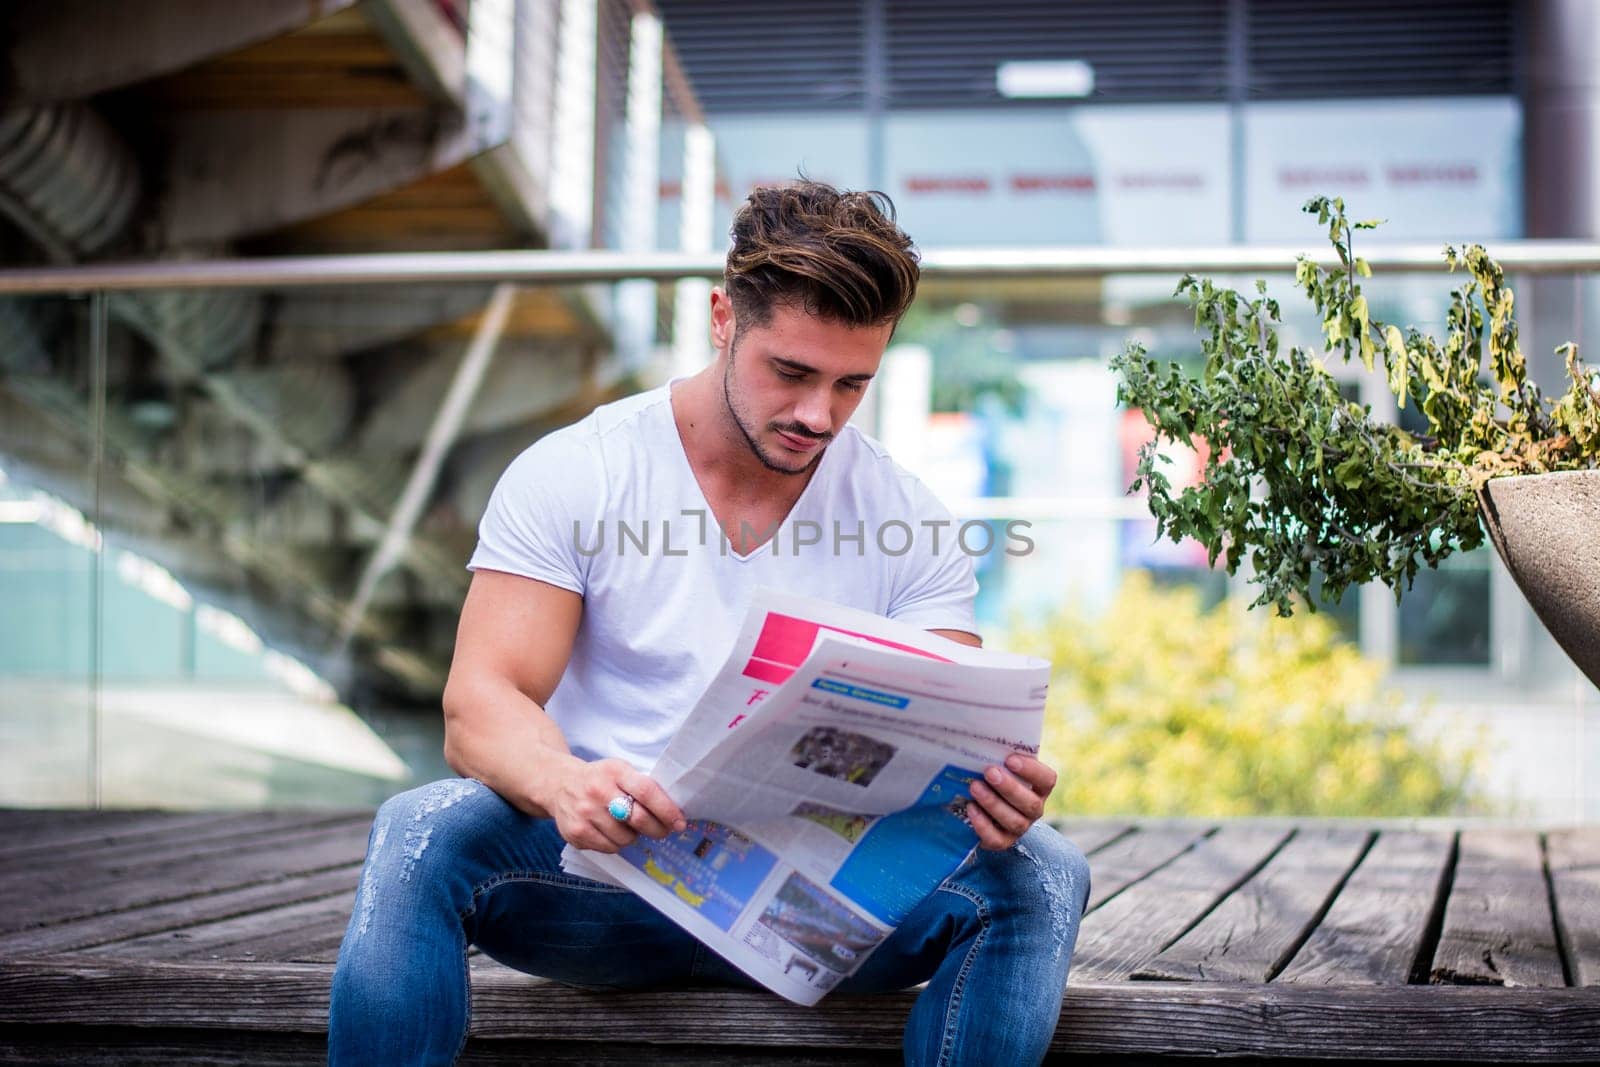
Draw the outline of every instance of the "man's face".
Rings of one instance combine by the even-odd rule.
[[[808,471],[856,409],[877,369],[893,330],[892,323],[874,327],[854,327],[815,317],[799,307],[775,306],[768,322],[761,326],[737,325],[728,298],[719,290],[713,295],[712,334],[724,362],[723,389],[727,410],[756,458],[770,471],[800,475]]]

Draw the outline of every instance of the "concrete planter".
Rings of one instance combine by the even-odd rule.
[[[1600,469],[1491,479],[1479,493],[1480,507],[1489,535],[1510,573],[1551,635],[1594,684],[1600,688]]]

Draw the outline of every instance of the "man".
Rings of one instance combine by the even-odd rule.
[[[685,813],[645,774],[726,656],[755,586],[768,585],[874,611],[976,646],[973,568],[943,507],[874,442],[847,425],[917,287],[917,257],[885,199],[804,182],[754,191],[736,217],[723,288],[712,292],[713,363],[696,375],[617,403],[539,441],[511,463],[484,516],[444,701],[447,761],[464,777],[398,795],[380,809],[333,984],[330,1029],[332,1063],[449,1063],[460,1051],[468,1029],[468,944],[515,968],[578,986],[625,989],[695,978],[754,984],[630,892],[567,875],[558,866],[563,843],[606,852],[686,826]],[[926,981],[905,1029],[908,1062],[1020,1064],[1041,1060],[1053,1033],[1089,879],[1081,852],[1037,821],[1057,774],[1020,753],[973,782],[966,814],[981,848],[838,988],[850,992],[902,989]]]

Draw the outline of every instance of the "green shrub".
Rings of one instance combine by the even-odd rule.
[[[1107,612],[1097,620],[1066,613],[1043,629],[1017,634],[1013,645],[1050,658],[1055,667],[1046,719],[1044,756],[1062,775],[1048,807],[1048,815],[1232,816],[1264,814],[1379,816],[1458,814],[1482,806],[1470,784],[1478,756],[1476,744],[1447,743],[1397,719],[1394,698],[1379,699],[1380,668],[1342,639],[1326,616],[1264,617],[1230,601],[1205,611],[1193,589],[1159,589],[1141,572],[1132,572]]]
[[[1452,294],[1443,339],[1374,319],[1359,281],[1372,273],[1354,250],[1353,233],[1379,224],[1347,221],[1342,200],[1317,197],[1304,206],[1326,227],[1338,264],[1327,270],[1302,255],[1295,280],[1322,320],[1322,344],[1279,349],[1280,305],[1258,279],[1254,296],[1188,275],[1177,286],[1193,308],[1205,364],[1197,377],[1174,364],[1159,365],[1136,342],[1112,360],[1122,403],[1143,413],[1156,432],[1140,453],[1133,489],[1145,487],[1160,532],[1175,541],[1192,536],[1233,575],[1245,559],[1259,595],[1254,602],[1287,615],[1316,589],[1320,599],[1336,603],[1347,587],[1382,580],[1400,596],[1420,569],[1483,543],[1477,492],[1492,477],[1600,468],[1600,372],[1578,360],[1575,345],[1563,345],[1569,388],[1553,403],[1529,377],[1514,315],[1515,299],[1501,269],[1480,246],[1444,250],[1445,265],[1470,275]],[[1427,433],[1413,433],[1374,417],[1370,407],[1346,399],[1325,363],[1336,357],[1383,371],[1400,409],[1413,404],[1427,421]],[[1174,485],[1163,470],[1169,445],[1189,446],[1202,439],[1208,446],[1204,475],[1195,485]]]

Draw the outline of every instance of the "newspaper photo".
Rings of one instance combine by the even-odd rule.
[[[730,657],[650,773],[685,812],[689,828],[658,841],[642,837],[615,855],[566,848],[564,870],[630,888],[757,982],[792,1001],[810,1006],[860,967],[875,947],[973,852],[978,841],[965,816],[970,782],[1013,751],[1037,754],[1049,671],[1047,661],[964,646],[911,626],[825,602],[763,590],[757,593]]]

